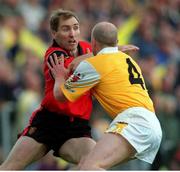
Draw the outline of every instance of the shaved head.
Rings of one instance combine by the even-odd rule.
[[[109,46],[113,47],[117,45],[117,30],[116,26],[111,23],[107,22],[101,22],[97,24],[96,24],[93,29],[92,32],[92,38],[93,38],[103,46]]]

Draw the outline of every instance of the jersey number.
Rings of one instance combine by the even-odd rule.
[[[140,84],[143,89],[145,90],[144,83],[142,79],[140,74],[134,65],[128,57],[126,60],[126,61],[128,65],[129,79],[130,83],[133,84]],[[137,77],[135,77],[133,73],[136,73],[137,75]]]

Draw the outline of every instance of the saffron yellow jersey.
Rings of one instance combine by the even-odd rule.
[[[61,86],[61,89],[68,100],[73,101],[77,99],[87,91],[90,90],[92,94],[99,102],[109,114],[113,118],[118,114],[128,108],[133,107],[143,107],[153,112],[154,110],[153,103],[148,94],[142,74],[140,68],[137,64],[131,57],[124,53],[118,51],[117,47],[110,47],[103,49],[98,55],[89,58],[81,62],[73,74],[67,80],[64,85]]]

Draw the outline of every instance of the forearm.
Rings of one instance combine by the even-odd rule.
[[[59,101],[63,102],[67,100],[62,91],[61,90],[60,86],[63,84],[64,84],[65,80],[64,78],[59,78],[55,80],[55,82],[53,92],[55,99],[57,99]]]

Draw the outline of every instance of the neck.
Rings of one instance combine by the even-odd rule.
[[[76,49],[74,50],[69,52],[71,56],[76,57],[78,56],[78,50]]]

